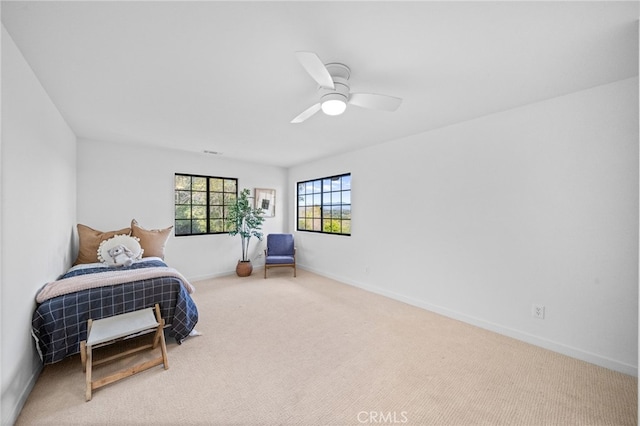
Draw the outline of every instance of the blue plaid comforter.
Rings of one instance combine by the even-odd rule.
[[[179,344],[188,336],[198,322],[198,310],[193,300],[179,278],[172,277],[160,277],[150,279],[84,290],[59,296],[45,301],[37,306],[32,317],[32,333],[44,364],[55,363],[69,356],[80,352],[80,342],[86,339],[87,320],[90,318],[94,320],[151,307],[158,303],[169,332]],[[150,260],[136,263],[122,269],[133,269],[162,266],[167,267],[165,263],[159,260]],[[107,272],[104,267],[73,270],[59,278],[61,279],[83,274]]]

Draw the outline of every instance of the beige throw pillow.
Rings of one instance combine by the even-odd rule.
[[[158,229],[148,230],[141,227],[134,218],[131,223],[132,236],[139,238],[141,246],[143,250],[143,257],[158,257],[164,260],[164,251],[166,243],[173,227],[173,226],[163,229]]]
[[[92,263],[96,263],[99,262],[97,255],[97,252],[101,242],[109,239],[117,235],[131,235],[131,228],[124,228],[119,230],[104,232],[96,230],[82,224],[78,224],[77,227],[79,238],[79,249],[77,258],[73,265]]]

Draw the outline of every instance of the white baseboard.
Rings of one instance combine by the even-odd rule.
[[[217,273],[198,276],[194,276],[186,277],[190,283],[196,283],[194,282],[228,276],[236,274],[235,267],[234,269]],[[264,265],[253,265],[253,269],[254,273],[263,269],[264,269]]]
[[[5,425],[14,425],[30,394],[33,389],[44,366],[40,365],[32,374],[23,390],[22,390],[13,407],[7,409],[3,405],[2,410],[2,418],[0,424]]]
[[[232,271],[228,271],[212,274],[210,274],[198,276],[190,276],[186,277],[189,282],[193,284],[194,283],[198,281],[200,281],[217,278],[227,276],[233,274],[235,274],[235,270],[230,270]]]
[[[625,374],[638,377],[638,367],[583,350],[504,326],[458,312],[417,299],[366,284],[343,278],[304,266],[298,265],[298,267],[328,278],[377,294],[454,319],[503,335],[568,356]]]

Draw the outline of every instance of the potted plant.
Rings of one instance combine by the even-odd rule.
[[[229,231],[229,235],[234,236],[239,234],[241,238],[242,252],[242,258],[238,262],[236,269],[237,275],[243,277],[251,275],[253,267],[249,258],[249,245],[251,237],[254,236],[260,240],[263,238],[263,233],[259,231],[264,220],[262,209],[253,208],[250,195],[250,190],[245,188],[241,192],[235,204],[230,206],[228,215],[226,220]]]

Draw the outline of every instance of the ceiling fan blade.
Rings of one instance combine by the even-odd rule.
[[[364,108],[388,111],[396,111],[402,102],[401,98],[385,95],[366,93],[351,93],[348,103]]]
[[[321,87],[326,88],[335,89],[333,78],[319,57],[315,53],[300,51],[296,53],[298,60],[305,69],[311,76]]]
[[[321,105],[322,104],[318,103],[313,105],[304,111],[292,120],[291,123],[296,124],[296,123],[300,123],[304,121],[309,118],[316,113],[321,109]]]

